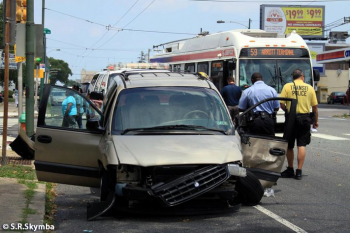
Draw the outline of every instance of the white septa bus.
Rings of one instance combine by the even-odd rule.
[[[188,39],[176,41],[154,46],[155,50],[164,47],[150,59],[151,62],[168,63],[172,71],[200,72],[204,72],[208,74],[213,82],[220,91],[226,84],[226,78],[230,76],[235,77],[236,84],[244,89],[252,85],[251,80],[251,75],[255,72],[260,72],[262,75],[266,84],[274,88],[280,93],[284,84],[292,81],[291,73],[296,69],[301,69],[304,73],[306,83],[314,87],[314,72],[318,71],[312,71],[311,55],[306,43],[301,36],[294,32],[288,35],[279,35],[276,33],[271,33],[256,29],[247,29],[243,30],[235,30],[206,35],[200,35],[196,37]],[[320,77],[317,73],[316,81]]]
[[[232,75],[235,79],[235,84],[241,87],[242,91],[252,85],[251,81],[251,77],[254,72],[258,72],[262,74],[264,83],[276,89],[279,94],[286,83],[292,82],[292,72],[296,69],[302,69],[305,79],[304,81],[314,87],[315,81],[319,81],[319,70],[312,70],[312,60],[310,52],[306,43],[303,38],[294,31],[290,34],[286,35],[281,35],[257,29],[241,29],[211,34],[199,35],[193,38],[165,43],[160,45],[153,46],[157,52],[150,60],[150,62],[167,63],[172,71],[198,72],[206,72],[219,91],[227,84],[226,78]],[[284,123],[284,114],[281,109],[277,115],[277,123]]]

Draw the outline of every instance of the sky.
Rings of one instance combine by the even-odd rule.
[[[212,33],[244,28],[241,24],[248,25],[248,20],[252,20],[251,29],[259,29],[260,21],[260,4],[300,5],[304,6],[319,5],[325,5],[325,25],[349,16],[349,0],[326,0],[294,2],[284,0],[278,1],[262,1],[252,0],[227,2],[179,0],[60,0],[45,0],[45,28],[51,29],[51,34],[47,34],[47,56],[66,61],[74,74],[69,79],[80,79],[81,70],[99,71],[105,68],[109,63],[128,62],[137,62],[142,50],[145,54],[151,48],[151,58],[154,53],[152,47],[156,45],[171,41],[193,37],[202,30]],[[36,24],[42,24],[42,0],[35,0],[34,19]],[[331,30],[334,31],[350,31],[350,23]],[[126,29],[164,32],[168,33],[156,33],[125,30],[121,31],[117,29]],[[216,20],[233,21],[238,23],[230,23],[218,24]]]

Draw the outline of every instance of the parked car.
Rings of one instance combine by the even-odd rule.
[[[219,208],[238,209],[241,203],[255,205],[259,203],[264,193],[264,189],[272,186],[280,176],[287,149],[287,133],[282,137],[261,136],[247,133],[247,127],[252,109],[262,103],[276,98],[265,100],[247,110],[237,118],[234,126],[226,106],[219,92],[211,81],[199,75],[168,72],[164,73],[153,73],[126,72],[117,77],[110,90],[104,97],[104,107],[102,112],[83,96],[84,104],[88,109],[83,116],[83,128],[72,127],[68,128],[62,127],[63,116],[51,115],[48,100],[51,93],[67,90],[62,86],[46,85],[38,117],[35,145],[35,166],[38,180],[43,181],[100,188],[100,202],[90,204],[87,213],[89,221],[96,218],[114,206],[119,210],[128,211],[144,207],[148,210],[163,206],[175,208],[175,206],[208,209]],[[295,111],[295,100],[285,99],[293,101],[289,120],[286,124],[286,131],[293,126]]]
[[[52,106],[57,105],[61,105],[64,100],[65,100],[66,96],[66,92],[63,90],[56,90],[58,91],[53,91],[50,96],[51,104]]]
[[[339,103],[343,104],[344,98],[346,98],[346,94],[343,92],[333,92],[328,96],[327,101],[327,103],[330,104]]]

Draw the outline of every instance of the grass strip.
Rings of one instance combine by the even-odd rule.
[[[45,182],[41,182],[37,181],[36,174],[35,170],[31,167],[27,166],[12,164],[8,164],[8,165],[0,167],[0,177],[12,178],[16,178],[19,184],[23,184],[28,188],[24,192],[24,196],[26,200],[26,206],[23,210],[22,215],[22,219],[20,223],[24,224],[28,222],[27,221],[28,215],[32,214],[36,214],[35,210],[29,208],[29,205],[35,193],[35,189],[38,187],[37,183],[45,184]],[[55,198],[56,194],[55,190],[56,184],[52,183],[46,183],[45,205],[45,209],[44,224],[46,223],[53,226],[54,220],[54,215],[56,211],[56,207],[57,207],[54,203]],[[46,233],[51,232],[49,231],[45,231]]]

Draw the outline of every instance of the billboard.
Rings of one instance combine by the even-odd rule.
[[[326,65],[317,63],[316,58],[317,55],[323,53],[325,50],[325,44],[323,43],[307,43],[308,47],[309,48],[312,59],[312,65],[313,69],[318,69],[321,75],[325,75],[325,66]]]
[[[294,30],[300,35],[304,38],[324,38],[324,33],[323,29],[325,20],[325,6],[300,6],[278,5],[271,5],[265,4],[260,6],[260,29],[264,30],[268,32],[276,32],[280,34],[289,34]]]

